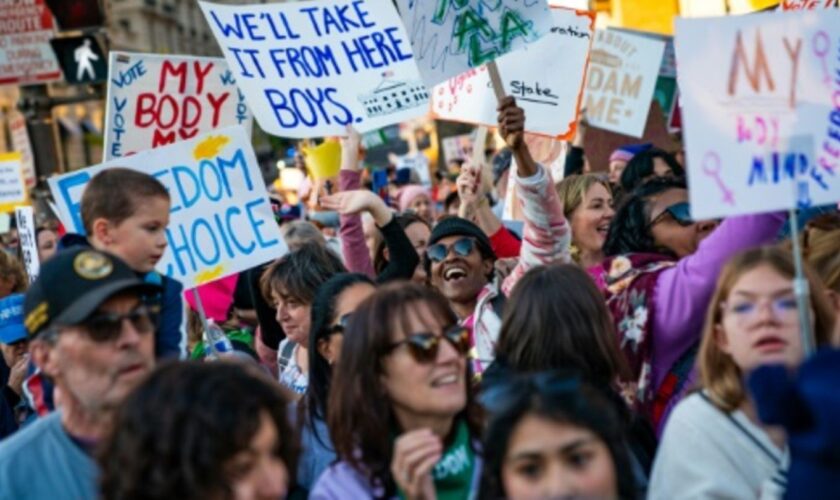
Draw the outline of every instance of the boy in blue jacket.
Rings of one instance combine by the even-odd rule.
[[[81,217],[87,236],[69,233],[63,237],[59,245],[60,249],[81,246],[88,246],[113,254],[124,261],[146,282],[160,286],[164,290],[154,299],[159,301],[160,313],[155,344],[156,358],[185,358],[187,344],[184,326],[185,311],[182,297],[183,287],[180,282],[155,271],[155,267],[162,257],[167,245],[166,229],[169,223],[170,197],[165,187],[153,177],[144,173],[124,168],[112,168],[103,171],[93,177],[86,187],[81,202]]]

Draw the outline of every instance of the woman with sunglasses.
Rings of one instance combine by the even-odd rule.
[[[320,475],[335,458],[335,453],[326,424],[327,404],[333,369],[339,358],[346,328],[352,314],[362,302],[375,292],[373,281],[363,274],[342,273],[332,277],[319,287],[312,306],[312,317],[309,344],[309,384],[300,408],[298,419],[303,453],[300,460],[297,485],[309,491]]]
[[[489,414],[484,439],[485,464],[479,498],[493,500],[503,498],[522,499],[575,498],[614,500],[642,498],[637,493],[620,420],[609,397],[577,377],[553,372],[533,374],[489,373],[485,379],[487,386],[479,399]]]
[[[720,270],[729,258],[743,250],[772,242],[785,220],[785,214],[774,213],[732,217],[718,225],[715,221],[695,221],[690,218],[690,208],[685,184],[679,180],[659,178],[647,182],[629,195],[613,219],[604,248],[607,258],[600,268],[589,271],[601,285],[614,321],[623,353],[633,373],[634,383],[624,386],[625,392],[632,395],[635,409],[649,418],[659,433],[671,408],[691,384],[693,366],[706,308]]]
[[[355,311],[351,319],[330,389],[328,421],[339,462],[327,469],[316,484],[311,495],[312,499],[379,498],[469,498],[476,489],[482,465],[476,448],[479,435],[478,407],[472,400],[468,381],[466,354],[469,348],[469,333],[459,325],[445,298],[429,288],[411,283],[393,283],[381,288]]]
[[[744,377],[759,366],[779,363],[794,372],[804,359],[797,305],[793,284],[795,273],[793,259],[789,252],[776,247],[764,247],[745,252],[732,259],[723,270],[709,304],[698,360],[701,390],[679,403],[666,427],[651,479],[650,498],[770,498],[784,490],[784,471],[787,465],[786,439],[781,429],[765,426],[758,419],[756,409],[745,388]],[[817,347],[827,345],[835,322],[835,313],[821,286],[819,280],[807,266],[805,272],[810,291],[809,316]]]
[[[654,147],[638,153],[632,157],[622,172],[620,182],[623,192],[629,193],[644,183],[654,178],[682,178],[685,174],[684,169],[673,155],[661,149]]]

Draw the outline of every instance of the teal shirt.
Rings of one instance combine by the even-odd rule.
[[[19,431],[0,443],[0,500],[37,499],[64,499],[71,500],[94,499],[98,497],[98,468],[93,459],[72,441],[62,426],[60,412],[54,412]]]

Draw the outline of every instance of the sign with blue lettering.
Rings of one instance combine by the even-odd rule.
[[[424,81],[429,88],[458,75],[481,66],[537,40],[551,31],[553,17],[545,0],[397,0],[403,22],[407,29],[418,65]]]
[[[420,78],[406,33],[391,2],[379,0],[312,0],[314,1],[251,5],[220,5],[199,1],[207,20],[261,128],[277,137],[306,138],[346,134],[346,125],[351,124],[359,131],[365,132],[424,115],[428,110],[428,92]]]
[[[237,88],[235,78],[224,59],[120,52],[110,52],[107,105],[105,121],[104,162],[186,139],[211,130],[239,124],[250,131],[252,118],[243,93]]]
[[[840,11],[834,9],[825,11],[776,12],[708,19],[676,19],[676,51],[683,117],[692,217],[702,219],[824,205],[840,201],[840,36]]]
[[[148,173],[165,185],[171,195],[170,224],[166,231],[168,247],[157,268],[160,272],[179,280],[188,288],[231,275],[282,256],[287,249],[275,220],[256,158],[245,130],[239,125],[200,134],[194,138],[49,179],[49,185],[62,221],[70,231],[84,233],[80,210],[80,204],[85,185],[99,171],[112,167],[125,167]]]

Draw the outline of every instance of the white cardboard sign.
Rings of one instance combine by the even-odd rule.
[[[29,206],[15,208],[15,213],[20,242],[20,246],[23,263],[30,283],[34,283],[40,272],[40,265],[36,233],[36,226],[33,208]]]
[[[831,203],[840,200],[840,40],[840,10],[825,11],[777,12],[712,19],[678,19],[676,45],[691,202],[693,216],[697,219],[763,212]]]

